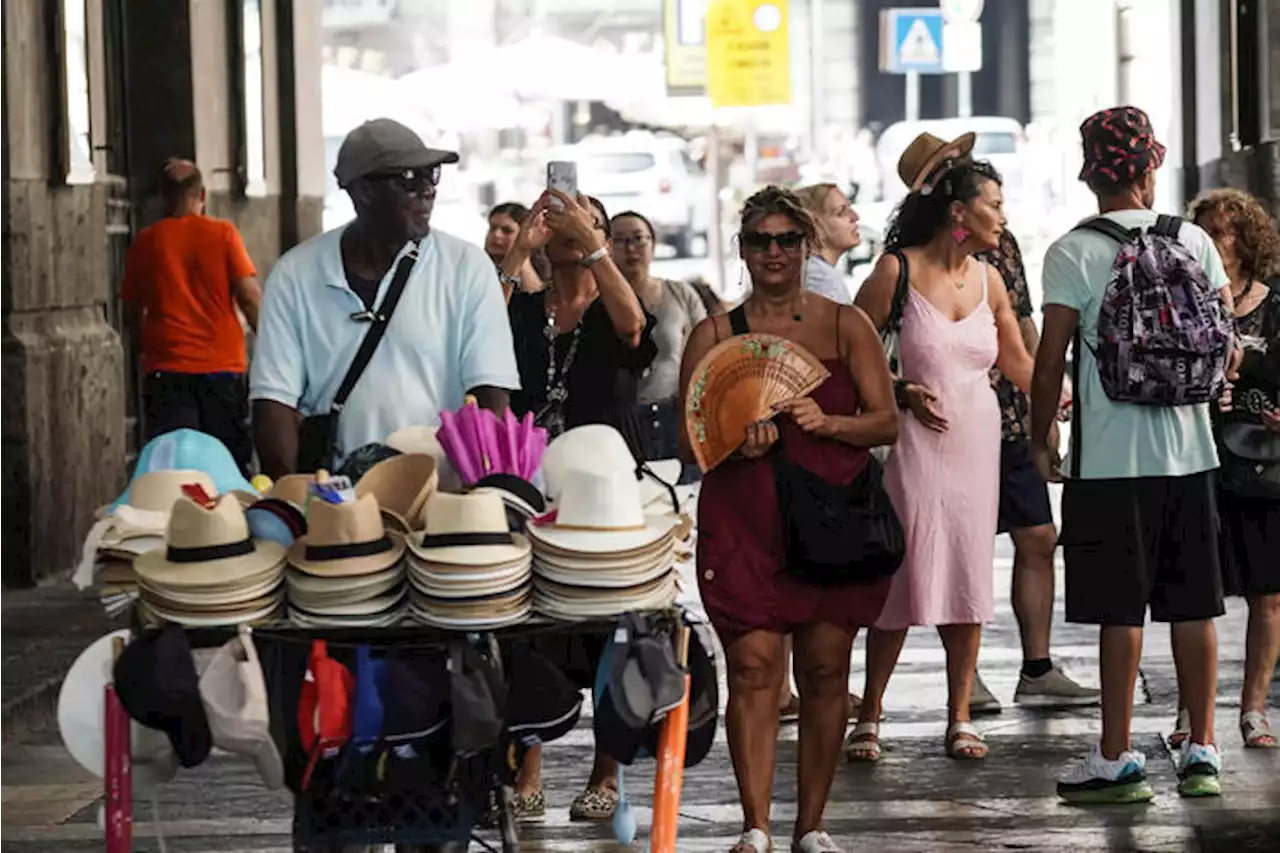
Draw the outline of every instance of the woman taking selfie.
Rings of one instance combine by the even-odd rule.
[[[855,300],[881,330],[887,325],[899,276],[905,266],[909,286],[899,337],[901,378],[895,385],[899,406],[905,410],[900,437],[886,467],[886,486],[906,530],[907,554],[882,613],[868,636],[865,690],[858,722],[845,747],[851,760],[874,761],[880,759],[879,726],[885,690],[910,626],[936,626],[946,651],[948,687],[947,756],[958,759],[984,759],[988,747],[971,723],[970,702],[983,622],[994,621],[993,568],[1000,472],[1000,411],[988,374],[994,364],[1024,392],[1028,391],[1033,367],[1000,273],[973,255],[998,247],[1005,224],[1000,178],[988,163],[963,159],[943,162],[929,182],[905,198],[889,230],[886,251]]]
[[[743,832],[732,853],[768,853],[771,849],[769,816],[779,725],[777,698],[785,673],[783,636],[793,635],[796,676],[801,699],[798,810],[791,848],[796,853],[840,853],[821,825],[846,723],[849,655],[856,630],[874,622],[888,593],[888,580],[859,585],[819,586],[788,574],[781,513],[770,450],[781,437],[786,460],[836,486],[850,486],[867,466],[868,448],[895,441],[898,421],[887,362],[875,330],[861,309],[841,305],[804,289],[805,258],[816,232],[812,217],[792,192],[771,186],[748,199],[742,212],[740,250],[753,287],[736,320],[755,332],[778,335],[804,347],[823,362],[831,374],[811,395],[782,405],[776,418],[751,424],[739,452],[705,475],[698,504],[698,580],[703,603],[727,653],[729,698],[725,724],[743,812]],[[735,333],[730,317],[712,317],[695,328],[681,366],[681,387],[686,398],[695,366],[710,349]]]

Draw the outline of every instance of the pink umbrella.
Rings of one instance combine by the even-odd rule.
[[[441,413],[441,425],[436,436],[462,481],[469,485],[475,482],[483,476],[481,462],[474,443],[470,443],[456,413],[445,411]]]

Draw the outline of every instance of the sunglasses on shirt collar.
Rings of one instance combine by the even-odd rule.
[[[776,234],[756,231],[744,231],[741,236],[742,246],[749,250],[762,252],[768,251],[775,242],[783,252],[794,252],[801,247],[805,239],[803,233],[795,231],[785,232]]]
[[[376,173],[366,176],[366,180],[393,183],[398,189],[406,194],[410,194],[422,192],[439,184],[442,173],[442,165],[436,165],[431,167],[419,168],[412,168]]]

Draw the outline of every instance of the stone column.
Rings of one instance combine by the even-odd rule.
[[[123,485],[125,450],[122,349],[116,333],[104,320],[104,305],[108,294],[105,185],[97,183],[63,186],[52,151],[56,116],[61,110],[58,63],[50,33],[55,2],[7,4],[3,18],[4,158],[2,371],[3,375],[3,580],[6,586],[25,585],[73,566],[95,509],[115,497]],[[100,37],[100,6],[88,3],[86,38]],[[90,75],[90,101],[101,97],[101,81]]]

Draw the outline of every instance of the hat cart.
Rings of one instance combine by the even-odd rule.
[[[402,567],[400,617],[363,623],[335,614],[329,624],[306,624],[295,617],[294,601],[333,603],[364,576],[310,563],[301,539],[291,548],[257,540],[252,556],[242,554],[232,573],[245,591],[234,605],[213,595],[197,560],[194,572],[174,561],[175,550],[208,551],[211,543],[180,543],[171,518],[164,549],[137,557],[138,587],[130,612],[132,642],[156,635],[154,625],[179,626],[190,650],[222,649],[243,637],[259,663],[282,783],[294,793],[293,846],[298,851],[337,850],[360,845],[478,843],[484,850],[517,850],[517,827],[504,780],[514,773],[517,736],[510,728],[522,704],[518,692],[493,700],[501,735],[477,752],[457,753],[458,718],[450,709],[442,741],[416,740],[415,775],[396,777],[387,766],[402,757],[381,738],[372,757],[364,757],[350,731],[331,759],[324,748],[324,711],[316,704],[314,732],[303,734],[299,708],[312,681],[316,640],[337,668],[359,675],[360,660],[429,659],[444,679],[428,685],[451,709],[459,704],[456,660],[502,685],[501,694],[516,690],[510,663],[516,650],[552,639],[616,641],[621,614],[643,614],[654,635],[670,643],[673,657],[684,665],[689,633],[684,612],[675,604],[674,517],[658,526],[649,514],[636,518],[607,546],[593,523],[575,523],[574,512],[598,512],[617,503],[618,476],[573,470],[582,459],[615,459],[608,435],[586,451],[556,447],[543,471],[555,511],[516,537],[525,542],[524,611],[516,624],[490,625],[469,621],[467,591],[493,599],[493,591],[465,571],[447,575],[447,566],[466,566],[456,545],[496,535],[442,531],[433,549],[431,528],[412,530],[416,519],[433,517],[428,492],[437,490],[437,470],[431,469],[430,488],[416,492],[393,483],[378,494],[388,536],[396,541],[395,564]],[[106,798],[107,853],[131,849],[133,782],[140,776],[138,733],[156,733],[132,723],[104,666],[101,756]],[[651,850],[673,853],[690,701],[687,675],[680,702],[648,749],[658,762]],[[281,508],[306,500],[307,483],[291,478],[268,497],[275,525],[295,523]],[[504,492],[503,526],[513,512],[527,521],[541,498],[516,486]],[[641,491],[644,501],[676,499],[674,489],[651,471]],[[208,499],[204,507],[234,527],[237,502]],[[484,561],[499,565],[501,579],[520,577],[518,565],[500,554]],[[321,553],[342,546],[308,516]],[[487,817],[496,822],[497,846],[472,831]],[[375,579],[390,572],[383,561],[358,570]],[[594,588],[573,585],[577,576],[606,579]],[[193,508],[174,503],[173,518],[193,517]],[[436,518],[459,516],[441,500]],[[328,612],[358,612],[348,600]],[[228,620],[245,624],[218,624],[219,614],[235,612]],[[358,560],[381,560],[366,547]],[[403,458],[394,463],[404,470],[416,465]],[[369,500],[357,487],[353,504]],[[121,631],[113,644],[128,649]],[[317,738],[310,751],[303,744],[306,736]],[[325,577],[340,580],[326,592]],[[284,618],[286,596],[293,619]],[[634,472],[626,488],[636,489]]]

